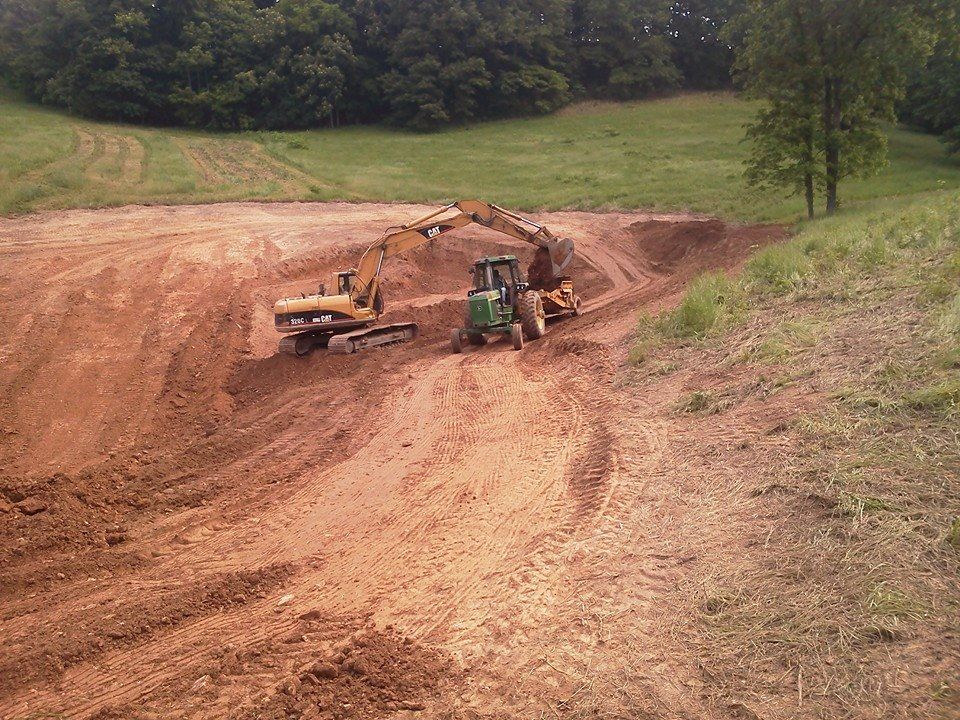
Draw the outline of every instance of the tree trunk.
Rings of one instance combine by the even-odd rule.
[[[840,171],[840,143],[839,139],[841,112],[840,89],[840,83],[839,79],[828,77],[825,81],[823,116],[823,125],[825,140],[826,184],[826,215],[833,215],[837,208],[837,189]]]
[[[808,171],[805,175],[804,181],[805,183],[805,191],[808,219],[815,219],[814,190],[813,174]]]

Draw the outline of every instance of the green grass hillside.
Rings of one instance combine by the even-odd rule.
[[[285,133],[214,134],[90,122],[20,101],[8,93],[0,95],[0,213],[11,214],[43,209],[141,203],[189,203],[244,199],[363,200],[436,202],[475,195],[519,210],[641,208],[697,211],[746,220],[793,220],[802,210],[799,200],[749,192],[742,179],[743,129],[755,106],[726,94],[703,94],[627,104],[581,104],[549,117],[492,122],[429,134],[414,134],[374,126]],[[906,196],[960,186],[960,161],[948,158],[935,138],[901,130],[891,130],[891,164],[879,177],[844,184],[841,194],[848,203],[886,196]]]
[[[641,320],[633,355],[635,384],[677,388],[672,412],[684,428],[735,427],[742,417],[770,418],[768,434],[728,450],[731,461],[755,444],[759,449],[746,487],[731,485],[737,504],[750,504],[756,538],[744,538],[748,551],[735,567],[711,568],[696,602],[698,655],[725,700],[749,708],[786,707],[808,717],[862,717],[955,717],[960,704],[956,639],[960,584],[960,191],[946,191],[920,198],[869,202],[832,218],[802,225],[793,239],[755,253],[737,277],[709,273],[691,284],[677,306]]]

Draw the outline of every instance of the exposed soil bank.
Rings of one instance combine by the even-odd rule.
[[[591,564],[614,541],[618,510],[642,487],[638,473],[650,472],[669,429],[639,422],[610,389],[638,311],[668,300],[703,268],[735,268],[755,246],[783,236],[780,227],[736,227],[689,215],[545,213],[536,219],[578,244],[570,269],[589,313],[551,326],[545,339],[516,354],[499,342],[453,357],[445,349],[449,328],[460,324],[469,264],[479,256],[511,252],[530,262],[534,249],[473,227],[393,261],[384,274],[389,320],[415,319],[423,330],[419,342],[345,358],[319,352],[302,360],[277,355],[270,307],[276,297],[314,288],[332,270],[351,265],[384,227],[424,213],[426,208],[402,205],[241,203],[195,207],[139,207],[54,213],[0,221],[0,645],[8,662],[0,688],[0,717],[48,711],[75,717],[216,717],[227,715],[365,717],[462,709],[530,715],[545,696],[577,691],[548,666],[572,648],[556,640],[570,624],[569,578],[597,572]],[[637,608],[656,601],[658,579],[625,597]],[[593,649],[604,663],[617,664],[627,650],[613,643]],[[696,701],[680,698],[672,707],[697,710]],[[679,659],[663,675],[688,672]],[[327,662],[318,673],[301,668]]]

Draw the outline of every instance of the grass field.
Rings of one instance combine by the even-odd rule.
[[[524,210],[569,208],[586,209],[643,208],[698,211],[744,220],[795,220],[802,212],[800,200],[750,192],[742,180],[743,128],[755,106],[726,94],[703,94],[627,104],[582,103],[550,117],[492,122],[424,135],[373,127],[282,133],[214,134],[90,122],[24,102],[5,92],[0,99],[0,214],[14,214],[44,209],[142,203],[190,203],[245,199],[362,200],[435,202],[474,196]],[[947,157],[937,139],[894,128],[890,140],[890,166],[876,178],[845,183],[841,198],[849,203],[880,197],[906,196],[960,186],[960,160]]]

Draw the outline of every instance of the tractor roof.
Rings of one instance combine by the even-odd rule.
[[[491,256],[478,259],[474,264],[476,265],[490,263],[494,263],[516,261],[517,257],[513,255],[503,255],[499,256]]]

